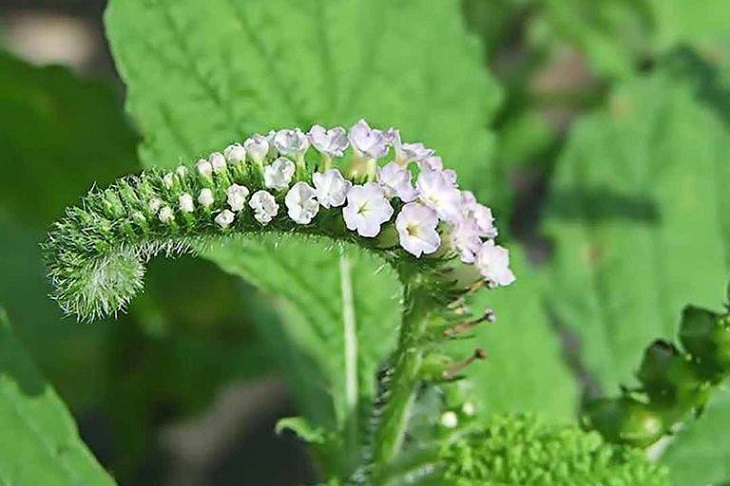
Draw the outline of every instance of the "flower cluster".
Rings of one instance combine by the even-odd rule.
[[[444,168],[441,158],[421,143],[402,143],[399,131],[394,129],[384,131],[373,128],[363,119],[347,130],[340,127],[328,129],[315,124],[306,134],[299,129],[273,131],[266,135],[258,134],[198,161],[196,168],[201,177],[211,180],[230,166],[238,167],[242,172],[257,173],[263,187],[247,187],[239,182],[230,184],[225,192],[225,209],[214,210],[215,195],[210,188],[204,188],[197,194],[184,194],[179,197],[179,211],[186,214],[195,211],[195,202],[211,213],[216,224],[224,230],[233,225],[240,213],[250,208],[254,219],[262,225],[268,225],[279,215],[280,205],[284,206],[289,219],[299,225],[311,224],[322,210],[339,211],[347,229],[365,238],[378,238],[386,226],[393,227],[403,250],[418,258],[425,255],[452,256],[476,267],[487,282],[495,286],[510,284],[516,279],[509,267],[508,250],[495,244],[497,232],[491,210],[477,201],[471,192],[460,189],[456,172]],[[173,208],[150,201],[162,224],[174,221]],[[308,169],[307,154],[311,147],[319,153],[322,163],[309,162],[309,167],[317,167],[313,173]],[[164,179],[166,187],[174,185],[174,176],[171,172]],[[341,160],[350,152],[349,160]]]

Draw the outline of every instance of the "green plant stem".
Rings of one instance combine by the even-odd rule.
[[[404,279],[404,308],[398,346],[393,361],[391,380],[387,389],[388,396],[376,431],[373,458],[373,464],[376,470],[383,468],[393,461],[401,449],[412,405],[415,399],[418,385],[420,381],[424,350],[421,341],[428,322],[428,318],[435,304],[417,281]]]

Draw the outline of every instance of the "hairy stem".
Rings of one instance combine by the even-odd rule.
[[[428,323],[429,316],[434,309],[434,303],[429,294],[421,289],[417,279],[405,280],[404,291],[404,310],[398,345],[395,356],[391,379],[388,389],[389,395],[376,431],[373,459],[376,469],[384,467],[396,457],[402,446],[412,406],[415,400],[419,382],[421,378],[421,370],[424,354],[424,349],[421,342]]]

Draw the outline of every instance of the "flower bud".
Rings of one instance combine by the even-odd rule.
[[[637,377],[652,401],[675,409],[680,418],[688,411],[696,406],[706,394],[706,381],[699,376],[690,360],[677,349],[673,344],[663,340],[657,340],[646,349],[641,365],[637,373]]]
[[[646,447],[656,442],[664,435],[665,429],[662,418],[659,414],[653,411],[648,405],[629,397],[607,398],[590,401],[584,406],[581,419],[584,428],[596,430],[608,441],[617,444],[624,444],[639,447]]]
[[[718,379],[730,372],[730,315],[721,316],[713,312],[691,306],[684,308],[679,334],[680,340],[685,349],[701,366],[703,373],[713,378]]]

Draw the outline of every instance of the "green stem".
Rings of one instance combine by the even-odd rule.
[[[404,289],[404,310],[398,345],[395,355],[391,379],[388,389],[389,396],[383,410],[375,436],[373,463],[376,470],[381,469],[393,461],[401,449],[411,409],[415,399],[418,385],[420,381],[424,350],[420,344],[428,322],[428,318],[433,308],[433,302],[418,284],[411,280],[404,280],[406,283]]]

